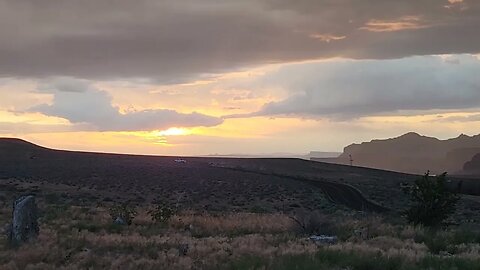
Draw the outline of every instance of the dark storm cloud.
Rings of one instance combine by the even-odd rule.
[[[218,118],[196,113],[185,114],[170,110],[165,109],[136,111],[134,112],[120,113],[118,108],[111,104],[112,100],[108,93],[95,88],[84,81],[66,78],[61,78],[40,87],[39,90],[54,93],[53,105],[44,104],[33,107],[29,111],[38,112],[50,116],[54,116],[64,118],[75,124],[82,130],[94,128],[103,131],[126,131],[159,130],[166,129],[172,127],[213,126],[221,124],[222,120]],[[89,124],[90,128],[83,125],[77,124]]]
[[[438,56],[420,56],[400,59],[386,60],[358,60],[327,62],[319,62],[291,65],[287,65],[259,79],[256,84],[265,86],[282,87],[290,91],[290,97],[281,101],[265,104],[261,110],[252,114],[226,116],[235,117],[287,115],[318,117],[325,117],[338,120],[344,120],[361,117],[375,115],[397,114],[403,111],[456,110],[480,108],[480,58],[468,55],[460,55],[443,58]],[[449,120],[466,120],[462,118]]]
[[[408,1],[386,0],[306,0],[298,1],[276,0],[181,0],[177,1],[129,0],[104,0],[100,1],[60,0],[33,1],[0,0],[0,77],[29,77],[68,76],[96,79],[129,78],[136,77],[147,78],[163,82],[175,82],[184,80],[200,74],[222,72],[241,67],[267,63],[339,56],[355,58],[394,58],[413,55],[453,53],[480,53],[480,37],[477,30],[480,26],[480,1],[472,0],[452,4],[445,0],[412,0]]]

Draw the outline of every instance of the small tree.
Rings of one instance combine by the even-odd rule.
[[[408,221],[416,225],[420,224],[429,227],[433,227],[441,225],[444,220],[454,213],[456,204],[459,199],[458,195],[449,191],[446,187],[446,179],[447,173],[444,173],[438,176],[430,176],[428,171],[424,176],[416,180],[413,186],[404,187],[404,190],[410,197],[414,204],[405,213]]]

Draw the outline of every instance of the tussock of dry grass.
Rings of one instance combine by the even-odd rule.
[[[357,252],[367,254],[382,255],[388,257],[400,257],[412,261],[416,261],[428,255],[428,248],[423,244],[415,243],[412,239],[404,240],[387,236],[380,236],[360,243],[350,242],[346,242],[333,245],[327,248],[333,250],[347,252]]]
[[[193,213],[186,213],[184,214],[175,216],[170,222],[170,225],[175,228],[180,229],[188,228],[204,235],[230,234],[235,233],[241,234],[250,233],[277,233],[291,231],[295,225],[292,219],[285,215],[277,214],[264,214],[242,213],[238,213],[216,216],[205,214],[200,215]]]

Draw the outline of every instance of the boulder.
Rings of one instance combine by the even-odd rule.
[[[15,245],[19,245],[37,237],[39,233],[39,228],[37,220],[38,219],[37,208],[34,196],[30,195],[21,197],[14,202],[13,209],[13,215],[11,227],[8,231],[8,236],[10,244]]]
[[[121,225],[128,225],[128,224],[123,218],[119,217],[118,217],[114,220],[114,224]]]

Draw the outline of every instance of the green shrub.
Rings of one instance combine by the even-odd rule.
[[[175,211],[173,207],[164,202],[158,202],[155,207],[155,208],[147,212],[151,215],[152,220],[158,223],[166,223],[175,213]]]
[[[130,226],[132,222],[137,213],[135,206],[130,205],[127,201],[126,203],[120,204],[116,204],[109,208],[109,213],[113,221],[114,221],[118,218],[120,218],[124,220]]]
[[[404,190],[410,197],[413,203],[410,209],[405,212],[408,221],[416,225],[423,225],[429,227],[436,227],[440,225],[455,211],[455,206],[460,197],[446,189],[446,173],[438,176],[430,176],[428,171],[424,176],[416,180],[413,186],[406,187]]]

